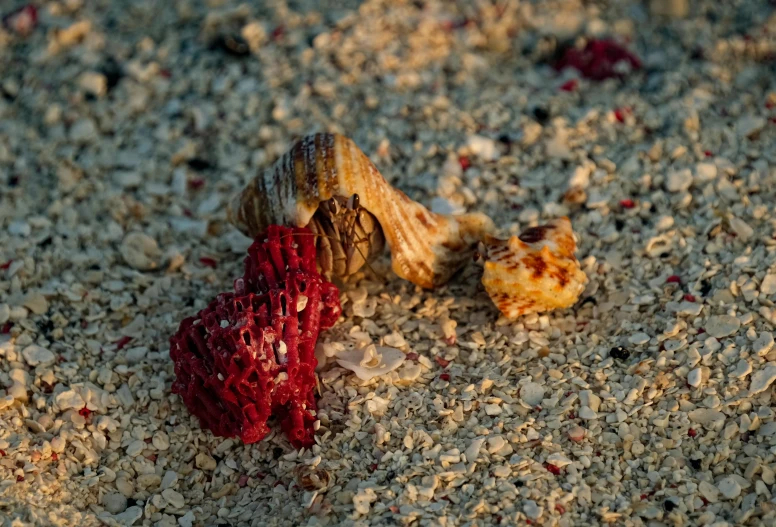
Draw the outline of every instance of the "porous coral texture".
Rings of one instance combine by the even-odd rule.
[[[175,363],[176,380],[172,390],[182,397],[188,409],[200,419],[201,425],[216,434],[229,437],[238,436],[246,443],[258,442],[269,433],[267,421],[272,414],[276,416],[290,441],[296,447],[309,446],[313,443],[316,406],[314,394],[316,361],[314,351],[320,329],[330,327],[340,315],[338,291],[334,285],[324,281],[316,271],[313,238],[306,229],[293,229],[273,226],[254,242],[245,261],[245,276],[235,281],[235,293],[223,293],[195,317],[185,319],[171,341],[171,357]]]

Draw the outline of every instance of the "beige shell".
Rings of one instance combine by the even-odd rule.
[[[255,237],[271,224],[307,226],[321,203],[333,197],[350,197],[357,194],[361,206],[372,214],[380,224],[392,255],[392,268],[397,275],[425,288],[430,288],[443,284],[472,257],[478,242],[494,228],[488,216],[478,213],[450,216],[433,213],[398,190],[391,187],[364,153],[348,138],[334,134],[317,134],[304,137],[298,142],[270,168],[250,182],[247,187],[232,200],[229,211],[229,220],[248,236]]]
[[[384,375],[398,368],[406,360],[406,355],[401,351],[397,349],[389,347],[377,346],[371,344],[363,348],[343,351],[336,354],[336,360],[339,365],[344,368],[353,371],[360,380],[369,380],[374,377]]]
[[[487,251],[482,282],[491,298],[506,318],[513,319],[525,314],[569,307],[577,301],[587,282],[587,277],[581,269],[575,256],[576,244],[569,219],[563,216],[544,225],[528,229],[519,236],[513,236],[507,240],[486,236],[483,242]]]

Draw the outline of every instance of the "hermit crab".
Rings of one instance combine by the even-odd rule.
[[[444,284],[480,251],[485,260],[483,283],[488,293],[505,316],[512,318],[528,313],[569,306],[576,302],[587,280],[574,255],[576,244],[569,220],[564,218],[534,229],[531,233],[507,241],[494,237],[495,225],[489,217],[477,212],[458,215],[445,215],[432,212],[389,184],[369,159],[352,140],[337,134],[321,133],[304,137],[293,145],[274,165],[258,175],[232,199],[228,211],[229,220],[246,235],[255,237],[274,224],[309,228],[316,236],[318,270],[327,280],[333,277],[347,278],[380,254],[386,244],[390,250],[393,270],[399,276],[423,288],[433,288]]]
[[[323,133],[305,137],[299,141],[269,169],[255,178],[230,204],[229,219],[246,235],[254,237],[272,224],[306,227],[319,234],[328,235],[318,237],[319,265],[324,276],[348,276],[381,252],[386,241],[392,256],[392,268],[397,275],[425,288],[431,288],[444,284],[472,257],[480,240],[493,229],[493,223],[485,214],[475,213],[453,216],[436,214],[389,185],[373,164],[352,140],[340,135]]]

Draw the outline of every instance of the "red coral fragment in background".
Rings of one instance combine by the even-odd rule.
[[[568,92],[572,92],[576,90],[578,84],[576,79],[571,79],[560,86],[560,90],[563,91]]]
[[[216,267],[217,269],[217,261],[214,259],[210,257],[200,257],[200,262],[203,266],[215,269]]]
[[[640,60],[623,46],[611,40],[590,40],[584,49],[571,48],[567,49],[562,57],[556,64],[556,69],[561,70],[568,67],[572,67],[576,69],[586,78],[599,81],[611,78],[621,77],[621,73],[617,72],[616,65],[620,63],[628,63],[633,70],[641,69],[642,65]]]
[[[2,22],[4,27],[20,36],[27,36],[34,30],[38,22],[38,13],[37,9],[34,5],[28,4],[10,13],[3,18]]]
[[[338,290],[334,285],[323,280],[316,270],[314,236],[306,229],[271,226],[266,234],[258,237],[249,250],[243,277],[235,281],[234,292],[221,294],[195,317],[186,318],[170,341],[176,376],[172,391],[181,396],[189,411],[200,419],[201,425],[219,436],[238,436],[246,443],[258,442],[269,433],[268,419],[272,415],[276,416],[290,441],[297,449],[314,443],[316,365],[314,351],[320,330],[331,327],[341,314]]]
[[[117,345],[116,351],[118,351],[124,348],[127,344],[133,340],[133,337],[125,336],[124,336],[115,342],[116,346]]]

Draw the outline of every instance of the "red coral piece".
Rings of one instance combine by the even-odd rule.
[[[572,92],[576,90],[578,84],[576,79],[572,79],[567,81],[562,85],[560,86],[560,90],[563,91],[568,92]]]
[[[623,46],[611,40],[590,40],[584,49],[571,48],[567,49],[562,57],[556,64],[556,69],[561,70],[567,67],[572,67],[578,70],[586,78],[598,81],[622,76],[615,68],[618,63],[627,63],[635,70],[641,69],[642,65],[640,60]]]
[[[216,267],[217,269],[217,261],[214,259],[210,257],[201,257],[199,261],[203,266],[215,269]]]
[[[245,275],[234,282],[235,293],[221,294],[195,317],[186,318],[171,340],[171,357],[175,363],[176,380],[173,385],[173,392],[180,395],[190,412],[199,418],[202,426],[221,436],[238,436],[246,443],[258,442],[270,432],[267,421],[271,415],[276,416],[290,441],[296,447],[310,446],[314,442],[316,366],[314,351],[320,330],[333,326],[341,313],[338,290],[334,285],[323,280],[316,270],[314,238],[310,230],[271,226],[266,234],[256,239],[245,261]]]
[[[2,21],[4,27],[17,34],[23,36],[29,35],[35,28],[38,22],[38,13],[37,9],[34,5],[28,4],[13,11],[5,16]]]

